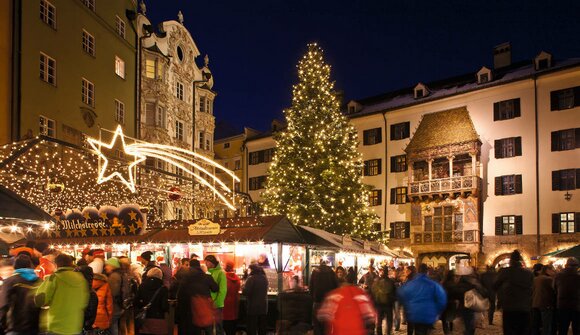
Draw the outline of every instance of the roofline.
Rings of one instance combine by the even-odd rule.
[[[394,107],[387,108],[379,110],[373,112],[347,115],[348,119],[353,119],[378,114],[382,114],[388,112],[406,108],[422,104],[424,103],[436,101],[476,91],[490,88],[530,79],[577,67],[580,67],[580,62],[576,63],[553,69],[544,70],[539,73],[535,73],[506,81],[498,82],[492,82],[483,86],[479,86],[460,92],[451,93],[451,94],[439,97],[426,97],[414,102]],[[371,106],[388,100],[390,99],[385,99],[366,106]],[[386,93],[384,94],[392,93],[409,89],[410,88],[405,88]],[[456,76],[457,77],[467,76],[467,74],[464,75]]]

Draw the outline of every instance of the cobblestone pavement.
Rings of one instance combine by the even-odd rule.
[[[496,312],[494,318],[494,325],[487,325],[487,318],[483,323],[481,318],[476,319],[476,325],[477,325],[475,333],[477,335],[498,335],[503,334],[502,330],[501,321],[501,312]],[[454,322],[454,331],[450,334],[457,335],[463,335],[463,325],[461,320],[458,317]],[[439,320],[435,325],[435,329],[430,335],[443,335],[442,324]],[[392,335],[406,335],[407,333],[406,325],[401,325],[400,331],[394,331]]]

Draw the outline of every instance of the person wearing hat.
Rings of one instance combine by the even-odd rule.
[[[150,307],[147,311],[142,324],[138,330],[138,334],[167,334],[167,325],[165,315],[169,311],[168,296],[168,290],[163,283],[163,273],[161,269],[157,267],[152,267],[147,273],[146,278],[140,286],[137,293],[136,300],[136,308],[141,309],[148,304],[151,303]]]
[[[121,270],[121,266],[118,258],[114,257],[110,257],[105,263],[105,272],[108,278],[108,282],[110,287],[113,300],[113,313],[110,332],[114,335],[118,335],[119,320],[123,312],[123,299],[122,292],[123,278]]]
[[[142,282],[146,281],[148,271],[152,268],[157,267],[155,268],[159,268],[159,266],[153,261],[152,260],[153,256],[153,252],[149,251],[145,251],[140,255],[139,260],[143,266],[144,268],[142,276]]]
[[[556,292],[556,299],[557,315],[559,326],[559,334],[567,334],[571,323],[572,325],[573,335],[580,334],[580,276],[578,272],[579,261],[575,258],[571,257],[567,260],[565,268],[561,272],[557,274],[554,280],[554,288]]]
[[[93,270],[94,274],[99,274],[103,273],[105,260],[104,261],[105,255],[104,250],[102,249],[94,249],[90,251],[89,250],[88,256],[92,259],[89,263],[89,265]]]
[[[493,287],[496,292],[500,292],[505,296],[501,298],[503,311],[502,315],[503,323],[503,331],[505,335],[516,334],[528,334],[530,330],[531,320],[531,312],[533,288],[533,273],[523,267],[522,263],[523,259],[519,251],[515,249],[510,256],[509,267],[499,272],[497,279]]]
[[[214,255],[207,255],[204,260],[210,274],[218,286],[218,292],[212,292],[211,296],[214,302],[216,309],[216,319],[215,323],[216,327],[216,335],[224,335],[223,322],[223,312],[224,304],[227,293],[227,279],[225,273],[222,269],[218,260]]]
[[[93,278],[92,285],[93,290],[97,293],[98,300],[97,312],[93,326],[96,330],[110,330],[113,318],[114,309],[113,304],[113,298],[111,288],[106,275],[105,274],[95,273]]]

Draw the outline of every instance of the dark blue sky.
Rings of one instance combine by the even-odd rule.
[[[535,0],[464,0],[458,1],[368,0],[226,0],[199,1],[189,0],[150,0],[146,2],[148,17],[156,24],[164,20],[175,19],[178,11],[182,10],[188,28],[202,54],[210,54],[210,64],[215,80],[214,88],[218,93],[214,109],[216,120],[266,131],[272,118],[282,118],[282,109],[290,105],[291,87],[296,81],[296,65],[309,42],[318,42],[325,51],[327,62],[332,65],[332,76],[336,83],[335,89],[344,91],[346,100],[367,97],[404,87],[477,70],[483,65],[492,65],[492,47],[506,41],[512,42],[512,60],[532,59],[541,50],[551,51],[556,59],[580,57],[580,0],[557,1]]]

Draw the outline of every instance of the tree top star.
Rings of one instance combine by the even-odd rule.
[[[133,172],[136,165],[146,160],[144,155],[127,150],[122,127],[119,125],[116,130],[110,143],[107,144],[92,138],[86,139],[95,152],[103,161],[97,181],[98,184],[103,183],[117,176],[134,194],[136,190]],[[116,143],[118,138],[120,138],[121,144],[120,148],[125,155],[129,155],[134,157],[133,162],[126,167],[127,169],[128,178],[125,178],[120,171],[115,171],[107,175],[106,174],[109,164],[109,160],[106,155],[102,153],[103,148],[112,149],[120,145]]]

